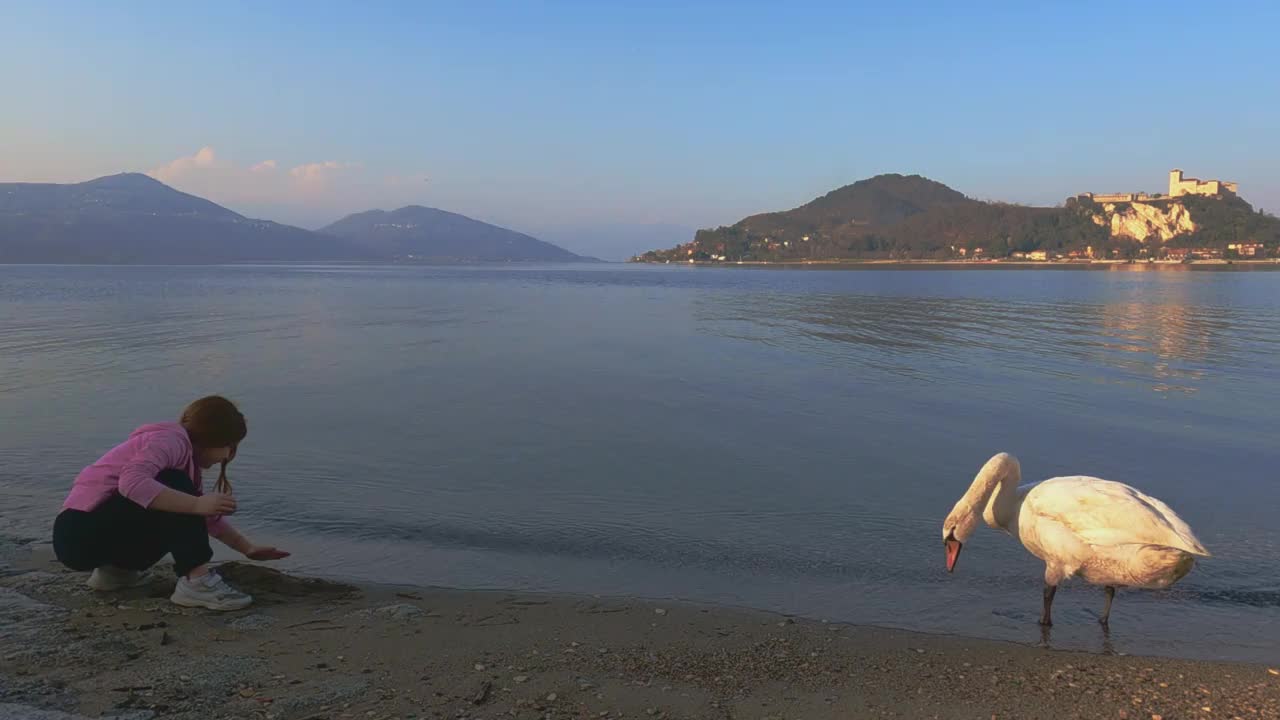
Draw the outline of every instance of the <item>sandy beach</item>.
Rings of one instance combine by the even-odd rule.
[[[0,569],[0,720],[46,720],[176,718],[340,719],[345,718],[857,718],[1280,718],[1280,674],[1265,666],[1062,652],[1014,644],[825,623],[750,611],[667,602],[354,585],[288,576],[263,566],[229,563],[222,572],[258,600],[246,611],[225,614],[179,608],[166,601],[173,582],[163,568],[153,569],[145,586],[115,593],[94,593],[83,586],[84,574],[63,571],[50,560],[47,546],[9,542]]]

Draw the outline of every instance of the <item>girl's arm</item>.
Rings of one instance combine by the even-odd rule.
[[[218,516],[234,512],[236,508],[235,499],[229,496],[215,494],[199,496],[195,496],[166,487],[162,487],[151,499],[148,508],[159,511],[210,516]]]
[[[223,525],[220,533],[213,536],[227,546],[236,551],[242,554],[247,555],[253,544],[238,531],[228,523]]]
[[[291,553],[269,546],[260,546],[255,544],[229,524],[224,524],[221,532],[214,537],[232,549],[253,560],[273,560],[288,557]]]
[[[214,516],[232,513],[236,508],[234,498],[224,495],[195,496],[169,488],[155,479],[160,472],[167,468],[181,467],[184,459],[184,448],[180,441],[166,434],[154,433],[146,438],[138,453],[125,464],[119,475],[118,490],[120,494],[145,508],[168,512]]]
[[[195,514],[194,497],[171,490],[155,479],[160,471],[167,468],[179,467],[182,450],[180,443],[164,434],[152,433],[145,438],[138,453],[125,464],[120,473],[118,481],[118,493],[147,509],[152,507],[156,499],[163,495],[164,499],[154,509],[170,512]]]

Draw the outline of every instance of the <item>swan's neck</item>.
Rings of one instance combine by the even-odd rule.
[[[1019,463],[1011,456],[1002,454],[991,459],[978,474],[966,495],[965,499],[974,510],[981,508],[983,520],[991,527],[1016,534],[1017,528],[1017,520],[1021,503],[1021,497],[1017,489],[1021,479]]]
[[[983,519],[991,527],[1004,530],[1013,534],[1017,535],[1017,521],[1021,506],[1022,495],[1017,490],[1020,479],[1015,469],[1014,473],[1004,476],[996,486],[987,503],[983,513]]]

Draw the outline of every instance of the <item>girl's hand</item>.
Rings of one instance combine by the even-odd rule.
[[[210,493],[196,498],[195,507],[196,514],[207,516],[231,515],[235,512],[237,505],[235,500],[232,496],[218,493]]]
[[[282,559],[290,556],[290,553],[270,546],[259,546],[253,545],[244,554],[248,559],[259,561],[264,561]]]

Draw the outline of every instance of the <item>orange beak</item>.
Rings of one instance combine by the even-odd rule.
[[[963,546],[961,542],[952,537],[945,540],[944,544],[946,553],[946,566],[949,573],[953,572],[961,550]]]

